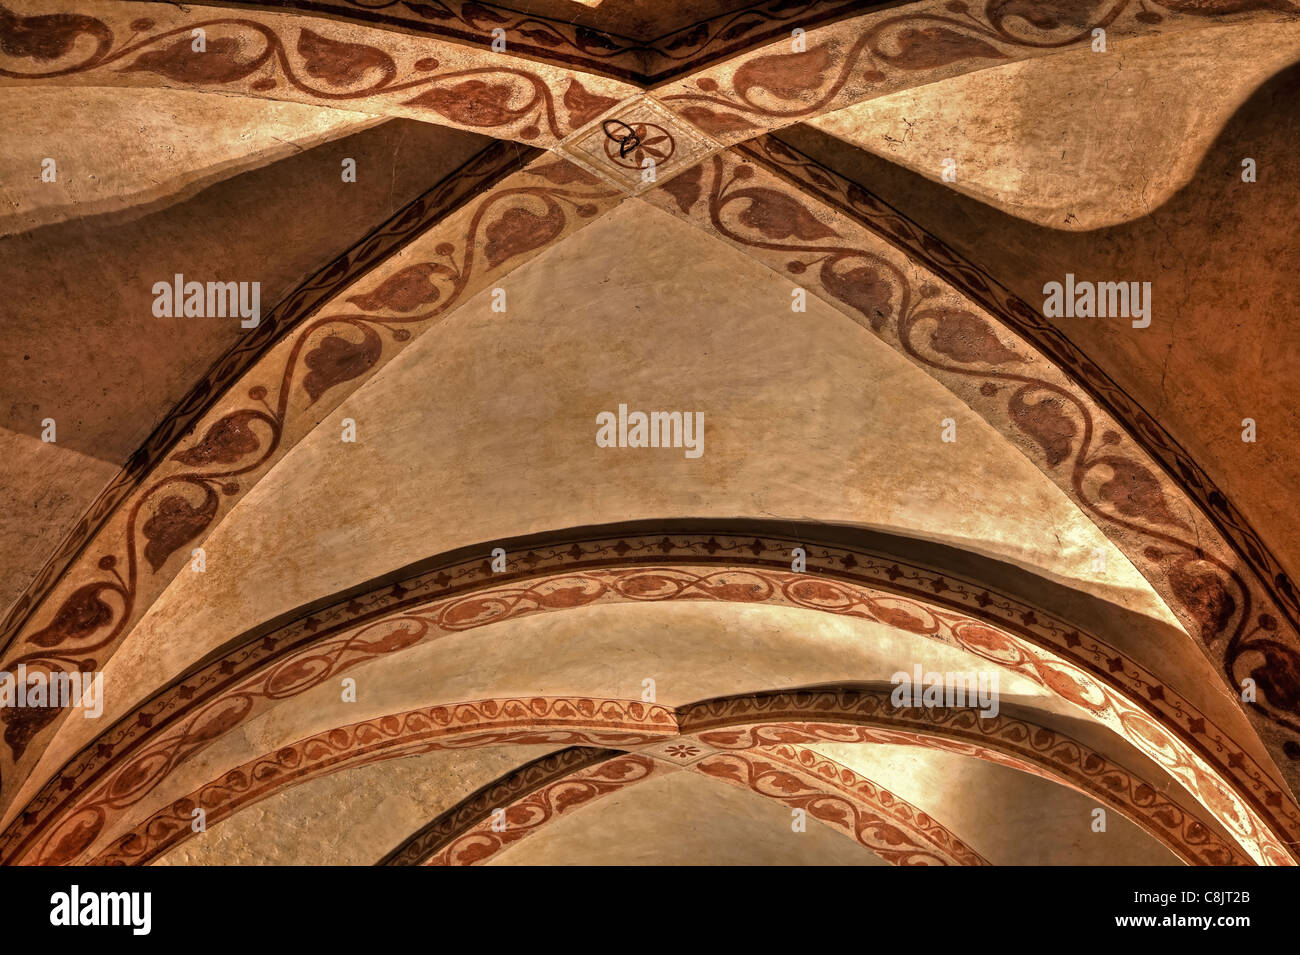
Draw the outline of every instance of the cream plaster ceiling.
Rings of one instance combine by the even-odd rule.
[[[502,851],[490,864],[509,865],[679,865],[707,859],[714,865],[880,865],[884,862],[840,833],[812,819],[804,832],[792,832],[790,810],[774,802],[762,800],[697,775],[683,772],[648,781],[624,793],[616,793]]]
[[[441,751],[354,768],[311,780],[293,789],[285,790],[216,825],[157,860],[155,865],[373,865],[411,832],[488,783],[522,763],[552,751],[551,746],[514,746],[463,751]]]
[[[1291,31],[1271,30],[1233,60],[1241,69],[1214,72],[1215,80],[1185,94],[1186,73],[1165,70],[1181,79],[1163,100],[1148,101],[1141,85],[1100,127],[1080,123],[1068,136],[1040,141],[1038,130],[1063,122],[1056,106],[1031,123],[974,128],[974,136],[1019,144],[1015,163],[974,162],[956,184],[937,183],[938,139],[922,137],[916,153],[880,149],[881,157],[807,126],[781,132],[790,145],[871,189],[974,263],[996,275],[1034,308],[1042,308],[1044,284],[1070,274],[1152,282],[1151,327],[1136,330],[1123,320],[1055,319],[1052,324],[1159,421],[1265,538],[1283,567],[1294,572],[1300,552],[1300,524],[1291,501],[1299,477],[1292,449],[1300,439],[1300,417],[1286,392],[1260,383],[1289,380],[1300,345],[1294,319],[1300,303],[1292,276],[1300,263],[1292,196],[1296,120],[1285,105],[1295,101],[1300,78],[1286,51],[1295,49]],[[1099,137],[1115,175],[1143,182],[1138,194],[1107,172],[1079,178],[1073,186],[1063,175],[1061,151],[1092,144]],[[1061,220],[1078,202],[1033,222],[1023,205],[1062,195],[1090,197],[1097,217],[1087,232]],[[1063,90],[1045,82],[1046,94],[1023,91],[1018,96],[1062,102],[1090,97],[1088,82],[1067,81]],[[996,95],[1000,69],[973,75],[960,96]],[[1198,130],[1191,149],[1160,147],[1155,139],[1184,123]],[[916,91],[944,112],[946,83]],[[1241,440],[1245,417],[1269,434],[1250,445]],[[1253,158],[1259,171],[1255,184],[1241,181],[1243,158]],[[835,134],[860,138],[836,118]],[[1143,216],[1127,222],[1142,196]],[[1112,133],[1127,128],[1136,131],[1133,140]],[[960,194],[972,186],[982,191],[976,198]],[[1167,81],[1152,77],[1150,85],[1159,91]],[[1234,76],[1256,78],[1237,87]],[[928,127],[940,139],[946,127]],[[1215,102],[1223,111],[1202,113]]]
[[[706,240],[655,210],[627,205],[513,275],[505,286],[509,313],[493,313],[489,291],[459,310],[340,408],[241,502],[211,540],[206,574],[181,574],[131,639],[149,647],[147,666],[166,667],[165,645],[179,648],[173,672],[263,618],[440,552],[519,533],[651,517],[736,516],[847,523],[953,543],[1020,564],[1062,581],[1088,580],[1121,605],[1166,623],[1173,619],[1129,565],[1063,497],[971,413],[831,309],[810,300],[807,315],[791,316],[789,283]],[[596,415],[621,403],[631,409],[704,410],[706,454],[693,461],[677,450],[656,449],[641,457],[595,446]],[[1094,547],[1107,553],[1105,581],[1092,579]],[[357,443],[340,444],[344,418],[357,421]],[[957,420],[957,443],[940,440],[945,417]],[[595,368],[585,359],[589,351],[603,357]]]
[[[143,90],[128,97],[109,89],[70,89],[36,88],[0,102],[0,121],[10,132],[12,143],[0,159],[0,237],[70,219],[128,211],[136,217],[183,200],[220,181],[380,123],[383,119],[345,110],[328,110],[296,104],[234,97],[215,98],[191,91],[165,89]],[[49,132],[43,129],[43,118],[56,114],[74,116],[78,121]],[[55,181],[47,183],[40,174],[44,158],[55,158]],[[106,169],[103,157],[110,156],[113,164]]]
[[[810,748],[851,768],[939,818],[956,831],[968,834],[966,840],[994,865],[1051,865],[1061,858],[1056,850],[1044,851],[1045,846],[1068,846],[1070,865],[1169,865],[1177,862],[1168,849],[1118,813],[1107,813],[1105,832],[1093,829],[1096,801],[1067,788],[1010,768],[952,753],[908,747],[821,743]],[[974,798],[976,794],[998,792],[997,799]]]
[[[1014,216],[1051,229],[1084,232],[1132,221],[1157,209],[1191,181],[1206,154],[1234,113],[1265,80],[1300,57],[1300,23],[1217,28],[1188,34],[1136,38],[1112,44],[1104,54],[1086,48],[1001,66],[871,100],[810,120],[809,125],[936,182],[943,182],[944,160],[955,160],[955,180],[944,186]],[[1215,77],[1188,96],[1189,76]],[[1231,72],[1215,69],[1226,57],[1237,64]]]
[[[266,618],[438,553],[518,533],[631,519],[690,516],[762,517],[874,527],[950,543],[1000,558],[1064,583],[1084,581],[1114,602],[1162,624],[1177,623],[1123,556],[1012,448],[956,401],[841,316],[816,302],[791,326],[789,284],[649,207],[625,206],[511,276],[506,286],[508,314],[492,313],[490,291],[460,309],[336,411],[240,503],[208,542],[205,573],[181,572],[110,664],[114,686],[155,686]],[[677,450],[652,450],[644,460],[595,445],[595,415],[622,402],[632,408],[705,410],[706,455],[693,461]],[[110,712],[123,713],[140,699],[125,692],[112,696]],[[958,421],[955,445],[939,440],[945,416]],[[344,418],[357,421],[358,442],[340,443]],[[1104,578],[1093,574],[1094,549],[1106,554]],[[64,730],[81,737],[94,728],[73,720]],[[586,362],[588,348],[606,357],[596,368]]]
[[[148,90],[139,109],[164,132],[154,159],[133,140],[66,139],[71,155],[92,155],[88,142],[123,166],[121,177],[104,183],[96,211],[157,193],[172,203],[83,218],[0,239],[0,279],[9,291],[4,317],[7,346],[0,353],[0,406],[5,412],[0,439],[0,483],[24,490],[25,506],[0,511],[0,605],[7,606],[154,427],[241,334],[237,322],[187,320],[161,337],[152,310],[152,284],[180,272],[192,278],[248,276],[261,283],[263,310],[425,189],[432,169],[449,172],[475,152],[481,141],[474,136],[422,125],[397,123],[357,133],[308,152],[271,140],[275,125],[242,144],[226,143],[231,165],[205,168],[223,181],[202,183],[201,192],[184,199],[197,183],[193,167],[185,166],[185,142],[166,129],[190,129],[190,150],[203,149],[203,127],[172,125],[193,121],[201,94]],[[333,111],[219,98],[236,120],[252,124],[256,115],[284,123],[306,119],[308,129],[356,130],[359,117],[346,117],[346,127]],[[110,99],[103,91],[39,91],[38,100]],[[60,195],[81,197],[80,174],[66,161]],[[356,183],[342,182],[341,160],[351,157],[359,163]],[[15,163],[43,140],[24,134]],[[56,443],[42,442],[43,420],[56,421]],[[25,96],[4,108],[20,112]],[[223,113],[209,111],[213,131]],[[72,362],[81,370],[72,377],[64,372]]]
[[[0,357],[0,607],[57,579],[65,589],[35,615],[11,614],[26,640],[88,572],[130,576],[130,623],[96,659],[109,688],[102,720],[56,719],[24,756],[0,752],[4,859],[58,858],[61,817],[50,791],[93,803],[98,786],[134,787],[145,766],[124,739],[168,751],[167,770],[119,803],[68,860],[115,852],[199,792],[218,820],[195,838],[156,842],[142,859],[163,865],[376,864],[429,828],[477,844],[489,864],[885,865],[888,859],[822,821],[793,832],[789,799],[720,772],[727,760],[794,759],[768,743],[725,752],[687,726],[696,711],[810,686],[871,695],[898,670],[979,671],[998,658],[1004,714],[1080,753],[1166,801],[1173,818],[1253,861],[1282,861],[1300,834],[1300,810],[1285,790],[1300,750],[1277,713],[1295,709],[1283,569],[1296,567],[1294,369],[1294,133],[1300,26],[1274,10],[1124,12],[1106,53],[1020,41],[869,53],[829,89],[852,45],[890,18],[934,17],[933,2],[855,11],[815,5],[810,53],[788,59],[786,12],[730,2],[515,0],[523,24],[559,38],[483,67],[501,84],[438,85],[481,72],[486,46],[415,23],[362,22],[346,9],[243,4],[245,18],[286,52],[275,76],[196,73],[182,50],[141,69],[75,69],[27,84],[9,72],[0,118],[0,282],[7,290]],[[456,599],[540,603],[537,611],[388,649],[276,696],[254,686],[284,652],[289,685],[326,663],[289,644],[325,621],[321,645],[354,627],[403,638],[401,596],[448,555],[485,562],[497,543],[627,524],[680,529],[687,521],[754,541],[750,570],[777,573],[757,537],[825,533],[927,575],[913,606],[953,613],[955,593],[983,590],[967,650],[910,632],[916,618],[825,612],[742,596],[657,602],[635,592],[580,608],[525,573],[493,591],[472,575]],[[275,462],[224,494],[243,496],[168,553],[203,545],[206,569],[156,565],[147,590],[112,552],[113,487],[162,474],[175,447],[146,444],[222,360],[257,370],[237,323],[185,322],[159,332],[149,289],[170,275],[260,280],[264,312],[326,268],[341,274],[348,249],[377,257],[358,289],[413,264],[445,263],[388,293],[447,307],[412,337],[383,295],[331,298],[392,336],[364,369],[315,345],[304,364],[329,380],[327,401],[294,393]],[[1003,865],[1171,865],[1200,849],[1145,822],[1132,798],[1095,834],[1090,814],[1107,795],[956,735],[918,740],[895,711],[892,744],[816,740],[801,751],[867,791],[903,802],[912,839],[931,821],[957,841],[952,858]],[[683,150],[638,196],[592,152],[591,176],[557,161],[600,116],[653,107]],[[1042,284],[1067,272],[1152,280],[1156,306],[1151,329],[1038,318]],[[972,303],[964,322],[922,333],[971,380],[956,383],[906,351],[869,264],[902,258],[897,280],[948,316]],[[596,414],[628,409],[704,412],[704,455],[596,447]],[[458,714],[542,712],[558,699],[594,723],[537,723],[379,745],[393,729]],[[1091,403],[1065,425],[1051,401],[1001,417],[979,403],[1011,380],[1066,383]],[[222,660],[273,654],[246,678],[250,713],[226,720],[203,695]],[[1103,410],[1093,456],[1141,452],[1072,481],[1052,451]],[[111,2],[100,13],[120,32],[184,25],[209,9]],[[484,169],[491,170],[439,219],[378,255],[383,222],[424,195],[399,232]],[[1226,612],[1243,616],[1233,640],[1190,624],[1223,608],[1198,572],[1213,562],[1242,585]],[[515,801],[547,821],[489,851],[480,809]],[[710,545],[686,560],[665,540],[663,575],[712,573]],[[671,69],[655,104],[622,104],[641,74]],[[1280,633],[1264,662],[1224,659],[1235,642]],[[1242,707],[1231,681],[1253,665],[1269,706]],[[571,25],[606,31],[617,57],[582,48]],[[146,507],[132,547],[173,531]],[[1212,490],[1244,517],[1212,517],[1195,503]],[[1218,487],[1159,456],[1167,438]],[[661,50],[654,40],[695,24],[700,38]],[[338,764],[291,767],[338,743]],[[1258,419],[1261,442],[1242,447],[1239,421]],[[93,603],[36,634],[77,628]],[[1243,155],[1259,160],[1259,183],[1239,182]],[[818,566],[799,585],[845,583]],[[1133,521],[1117,530],[1091,493]],[[43,157],[58,158],[58,182],[39,181]],[[1170,572],[1164,546],[1193,552]],[[45,417],[58,420],[58,442],[40,440]],[[64,0],[28,0],[21,10],[51,11]],[[357,159],[357,182],[342,182],[342,159]],[[1107,374],[1134,405],[1116,409]],[[943,159],[956,159],[957,181],[941,182]],[[1126,466],[1167,472],[1145,484]],[[809,782],[789,766],[786,794]]]

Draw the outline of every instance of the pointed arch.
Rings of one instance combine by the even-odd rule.
[[[9,0],[0,9],[0,86],[45,85],[176,88],[282,100],[435,123],[548,148],[641,88],[627,81],[583,71],[569,63],[539,62],[495,51],[490,44],[458,42],[344,22],[331,17],[269,9],[102,0],[86,13],[68,0]]]
[[[1300,731],[1300,705],[1264,673],[1275,667],[1300,672],[1300,631],[1292,586],[1245,520],[1154,420],[1078,352],[1034,310],[878,198],[769,136],[716,155],[641,198],[752,256],[841,311],[952,392],[1031,460],[1127,557],[1173,610],[1235,698],[1247,676],[1261,685],[1256,701],[1241,705],[1292,786],[1300,775],[1294,756]]]
[[[986,717],[965,707],[895,707],[888,691],[841,687],[774,691],[712,700],[674,709],[624,701],[575,698],[483,700],[419,709],[330,730],[250,760],[167,805],[87,857],[96,809],[82,809],[55,829],[44,853],[22,861],[39,864],[144,864],[193,837],[192,810],[203,808],[209,826],[280,790],[341,768],[443,748],[472,748],[484,745],[558,743],[573,747],[557,758],[548,757],[478,792],[420,830],[384,857],[387,864],[464,864],[482,861],[560,814],[662,773],[687,769],[809,812],[895,864],[979,864],[984,861],[956,835],[858,774],[800,745],[826,740],[935,748],[1008,766],[1075,789],[1129,818],[1190,864],[1251,864],[1248,857],[1145,780],[1067,735],[1015,714]],[[505,829],[494,828],[493,809],[505,808]]]
[[[545,154],[519,169],[506,146],[449,180],[289,297],[275,321],[232,353],[153,436],[146,448],[153,461],[133,460],[124,479],[105,493],[28,595],[13,608],[6,622],[9,634],[0,668],[97,670],[208,535],[261,478],[340,403],[417,337],[481,290],[618,204],[624,197],[563,160]],[[0,747],[0,790],[6,803],[14,797],[22,773],[31,767],[61,710],[50,708],[6,708],[0,715],[5,746]],[[217,388],[225,388],[219,400],[208,400]]]
[[[732,751],[682,766],[642,755],[574,748],[541,758],[488,785],[417,830],[381,860],[380,865],[434,865],[479,864],[569,810],[667,771],[689,770],[804,811],[889,862],[900,865],[986,865],[990,864],[937,820],[845,766],[795,743],[746,751]],[[682,743],[677,750],[691,750],[691,743]]]
[[[1180,691],[1124,652],[1069,622],[987,585],[838,540],[828,545],[790,539],[779,533],[738,535],[697,523],[691,532],[670,534],[575,531],[508,543],[512,551],[524,554],[516,571],[494,574],[485,545],[424,562],[419,571],[339,595],[333,602],[305,607],[289,621],[269,621],[131,712],[84,749],[40,789],[0,836],[0,858],[13,861],[47,855],[69,819],[77,817],[79,835],[92,842],[115,815],[142,801],[213,741],[286,700],[351,670],[424,641],[523,617],[609,603],[694,600],[759,605],[768,603],[872,620],[957,647],[1049,690],[1162,768],[1259,862],[1290,862],[1288,844],[1300,830],[1300,810],[1252,756]],[[789,570],[788,554],[796,542],[808,552],[806,572]]]

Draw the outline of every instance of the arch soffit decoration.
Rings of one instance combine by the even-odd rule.
[[[151,461],[135,462],[104,492],[55,559],[10,612],[5,665],[86,670],[102,664],[211,531],[243,495],[332,410],[415,338],[468,298],[621,201],[623,196],[565,161],[542,153],[521,169],[510,148],[491,147],[431,193],[422,197],[291,296],[262,336],[230,352],[150,439]],[[57,709],[6,709],[0,780],[6,800],[12,799],[16,773],[30,767],[58,715]],[[43,600],[60,606],[51,620],[29,611]]]
[[[687,768],[805,811],[895,864],[988,865],[986,861],[938,821],[855,771],[795,743],[739,750],[702,761],[703,751],[692,737],[673,736],[654,741],[646,752],[575,745],[529,762],[479,790],[417,830],[377,863],[383,865],[478,864],[554,819],[635,784]],[[468,747],[477,741],[471,736],[408,744],[374,734],[373,727],[349,726],[258,759],[159,812],[93,856],[92,864],[146,864],[190,838],[190,825],[175,826],[180,813],[192,819],[192,807],[202,806],[213,821],[227,818],[254,802],[325,773],[443,746]],[[611,738],[620,731],[558,728],[559,722],[506,734],[523,739]],[[589,724],[630,705],[616,701],[570,699],[545,702],[569,716],[593,707],[597,718],[583,717]],[[450,713],[516,712],[521,701],[487,701],[445,707]],[[423,720],[417,712],[384,718],[385,727],[413,727]],[[270,771],[268,758],[295,762],[290,773]],[[347,740],[357,745],[363,737],[371,744],[356,746],[366,752],[357,758],[337,744]],[[502,807],[504,831],[494,829],[492,814]],[[545,701],[532,700],[528,710],[536,717]],[[622,746],[644,746],[633,741],[623,732]],[[1221,852],[1221,842],[1201,849]],[[331,752],[332,763],[319,758]]]
[[[959,707],[916,709],[892,706],[888,692],[832,687],[727,697],[676,708],[630,701],[575,697],[484,700],[428,707],[332,728],[248,761],[156,811],[108,843],[77,856],[80,823],[69,823],[42,863],[145,864],[192,837],[193,809],[202,807],[209,826],[283,789],[341,769],[448,748],[546,744],[576,747],[537,761],[551,766],[544,775],[523,768],[473,795],[413,834],[386,857],[387,864],[464,864],[483,860],[563,812],[665,772],[687,769],[805,810],[896,864],[980,864],[984,861],[958,837],[929,816],[851,770],[800,745],[829,741],[930,747],[1007,766],[1077,790],[1124,815],[1190,864],[1251,864],[1248,856],[1140,777],[1061,732],[1012,714],[982,720],[975,710]],[[507,831],[494,833],[489,815],[512,790],[516,800],[506,808]]]
[[[540,758],[487,785],[421,827],[379,861],[378,865],[478,865],[573,809],[667,771],[690,770],[803,811],[858,843],[884,860],[897,865],[987,865],[991,864],[938,820],[854,770],[799,744],[782,744],[708,755],[690,738],[656,749],[663,754],[657,759],[644,755],[576,747]],[[493,812],[502,806],[501,825],[494,825]]]
[[[794,5],[773,0],[752,9],[715,16],[647,42],[474,0],[448,0],[422,5],[360,3],[355,0],[270,0],[238,5],[210,2],[179,11],[163,0],[112,0],[83,15],[70,0],[7,0],[0,27],[14,38],[0,62],[0,83],[57,82],[78,85],[182,85],[438,122],[548,147],[627,97],[651,89],[681,117],[727,145],[872,98],[1006,63],[1092,45],[1094,29],[1105,29],[1110,40],[1178,32],[1223,24],[1284,18],[1300,12],[1290,0],[1103,0],[1082,9],[1068,0],[1031,4],[976,0],[927,0],[902,7],[819,0]],[[190,47],[190,31],[201,26],[217,39],[210,59],[202,61]],[[803,29],[802,49],[792,53],[791,32]],[[503,53],[491,50],[498,37],[506,42]]]
[[[843,312],[933,377],[1011,442],[1066,494],[1130,560],[1177,616],[1235,696],[1248,676],[1262,689],[1257,701],[1244,708],[1291,785],[1296,783],[1300,710],[1271,670],[1300,671],[1294,595],[1289,579],[1252,528],[1192,460],[1145,411],[1027,304],[876,197],[769,136],[715,155],[642,198],[746,252]]]
[[[427,640],[519,617],[610,602],[696,600],[791,606],[872,620],[964,650],[1054,692],[1160,767],[1258,862],[1290,863],[1287,845],[1300,830],[1300,809],[1257,762],[1179,692],[1122,652],[1067,622],[978,583],[849,546],[825,546],[782,538],[697,531],[685,534],[572,534],[511,544],[525,569],[495,575],[481,548],[403,578],[346,594],[244,635],[229,651],[184,676],[121,720],[77,755],[31,799],[7,827],[0,850],[8,861],[77,855],[98,838],[124,810],[149,798],[161,781],[216,739],[278,704],[346,671]],[[809,569],[803,575],[789,570],[789,551],[796,543],[807,549]]]
[[[1169,602],[1233,689],[1244,674],[1257,678],[1262,698],[1247,710],[1289,782],[1296,784],[1297,715],[1269,670],[1297,666],[1297,601],[1289,580],[1255,533],[1171,438],[1030,308],[867,193],[767,138],[718,154],[716,147],[865,98],[1009,59],[1087,44],[1093,26],[1144,32],[1295,15],[1288,5],[1163,3],[1158,14],[1119,0],[1082,25],[1076,11],[1053,11],[1055,25],[1030,37],[1007,5],[988,5],[982,13],[963,3],[869,12],[808,31],[808,53],[785,53],[787,40],[750,49],[655,93],[670,104],[704,103],[772,121],[729,130],[714,125],[699,164],[680,163],[647,198],[762,258],[887,338],[932,322],[929,352],[900,336],[896,342],[1011,439],[1091,515]],[[464,297],[623,198],[590,174],[557,160],[535,160],[509,184],[477,168],[488,191],[449,211],[439,228],[474,225],[463,244],[439,243],[429,261],[407,265],[425,246],[396,240],[374,261],[352,263],[372,273],[329,301],[345,299],[352,314],[315,321],[299,336],[226,357],[226,399],[259,368],[290,351],[296,359],[314,332],[318,368],[301,370],[303,388],[322,414],[379,367],[422,319],[354,313],[398,310],[444,280],[453,292],[423,317],[437,317]],[[172,494],[156,500],[180,503],[133,528],[124,543],[101,547],[125,505],[109,489],[8,618],[9,663],[62,656],[80,668],[94,667],[182,563],[181,546],[200,542],[239,487],[225,469],[173,476],[175,486],[203,496],[199,505]],[[417,50],[409,35],[375,29],[376,48],[329,34],[336,20],[267,13],[240,8],[266,43],[254,71],[225,44],[223,69],[196,79],[204,89],[242,83],[250,95],[273,92],[257,71],[274,62],[296,93],[356,109],[360,97],[394,97],[421,87],[435,104],[466,77],[522,70],[469,63],[484,51],[455,45],[450,73],[426,61],[419,81],[397,61]],[[130,28],[120,34],[104,20],[72,13],[53,0],[40,0],[0,14],[6,40],[0,83],[101,82],[84,74],[130,61],[113,82],[193,83],[195,63],[178,40],[193,26],[165,18],[208,16],[213,7],[186,13],[154,3],[109,5],[107,14]],[[183,414],[162,425],[154,462],[132,460],[142,487],[171,461],[227,465],[252,452],[260,460],[234,473],[256,476],[301,433],[278,432],[266,385],[249,386],[261,406],[233,412],[214,407],[192,434],[176,439]],[[526,76],[502,100],[531,106],[464,123],[437,110],[419,118],[552,146],[592,170],[561,141],[618,108],[623,90],[596,74],[552,77],[572,102],[558,103]],[[828,243],[847,223],[866,229],[961,292],[968,308],[945,317],[920,304],[932,293],[906,288],[874,249]],[[739,230],[719,213],[740,198],[753,207],[777,201],[776,241]],[[14,761],[43,727],[9,723],[0,771],[6,800],[13,797]],[[836,45],[844,35],[868,37],[856,55],[881,66],[860,78],[875,85],[859,94]],[[158,559],[152,593],[134,581],[138,545]],[[294,295],[300,323],[326,300],[308,285]],[[515,205],[482,229],[486,207],[518,188]],[[878,305],[914,293],[907,315],[881,317]],[[482,243],[488,268],[469,281],[474,242]],[[819,241],[832,247],[817,269],[790,256],[819,251]],[[329,321],[349,326],[363,341],[319,333]],[[798,115],[769,108],[773,97],[798,101]],[[763,182],[737,188],[747,167]],[[269,454],[256,432],[261,425],[272,430]],[[1018,377],[1008,368],[1031,364],[1039,373]],[[691,198],[708,180],[708,206]],[[983,310],[1000,324],[996,334],[984,320]],[[305,89],[303,73],[325,85]],[[256,350],[262,365],[240,364]],[[381,327],[394,341],[376,343]],[[294,372],[281,376],[285,394]]]

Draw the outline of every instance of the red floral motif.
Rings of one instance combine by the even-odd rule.
[[[700,748],[687,744],[673,744],[664,749],[666,755],[681,759],[688,759],[701,753]]]
[[[127,67],[125,71],[154,73],[175,81],[199,84],[227,84],[247,77],[259,69],[266,61],[270,47],[250,58],[240,59],[245,47],[238,37],[214,36],[207,39],[203,53],[193,50],[191,37],[187,34],[158,49],[144,51]]]
[[[370,293],[349,297],[347,301],[368,312],[386,310],[408,312],[437,301],[441,294],[439,288],[431,281],[434,276],[453,277],[457,274],[451,267],[438,263],[420,263],[403,269],[386,279]]]
[[[700,105],[693,105],[678,108],[678,114],[710,135],[719,136],[753,134],[760,129],[755,124],[732,112],[723,112]]]
[[[434,88],[406,101],[406,105],[427,107],[456,122],[472,127],[493,127],[505,125],[513,121],[520,115],[520,111],[508,106],[515,93],[514,84],[501,82],[493,83],[475,79],[464,81],[456,85]]]
[[[1066,403],[1050,391],[1046,395],[1036,394],[1038,390],[1032,383],[1018,390],[1012,395],[1008,407],[1012,419],[1020,429],[1033,438],[1043,450],[1046,461],[1050,466],[1055,467],[1072,458],[1075,440],[1079,433],[1079,427],[1066,411]],[[1037,397],[1035,401],[1027,401],[1030,396]]]
[[[894,304],[898,288],[888,279],[894,272],[882,260],[870,255],[837,255],[828,258],[818,272],[823,288],[832,296],[852,308],[867,319],[872,330],[878,333],[896,312]],[[873,264],[864,264],[840,271],[836,267],[837,263],[856,259],[877,263],[880,267]]]
[[[265,415],[255,410],[242,410],[228,414],[210,426],[199,442],[172,455],[173,460],[194,467],[234,463],[262,446],[258,436],[249,426],[253,421],[265,419]]]
[[[643,169],[647,158],[659,165],[666,163],[676,151],[675,141],[670,132],[660,125],[643,122],[636,122],[631,125],[632,134],[635,138],[636,146],[624,155],[622,151],[621,141],[606,137],[603,146],[606,158],[613,164],[632,169]]]
[[[484,253],[489,267],[496,268],[511,258],[527,253],[550,243],[562,233],[565,223],[565,218],[558,205],[551,201],[547,201],[547,211],[540,215],[526,208],[517,207],[506,210],[502,216],[486,227]]]
[[[571,127],[576,128],[584,125],[615,106],[618,101],[614,98],[591,93],[575,78],[570,81],[562,100],[569,113]]]
[[[552,162],[542,163],[530,167],[531,173],[557,185],[569,185],[575,183],[590,185],[598,184],[599,180],[590,173],[578,166],[563,159],[558,159]]]
[[[1198,564],[1195,560],[1183,556],[1174,562],[1170,572],[1170,583],[1177,598],[1199,624],[1199,637],[1208,645],[1230,630],[1230,625],[1238,611],[1237,601],[1225,586],[1216,568],[1208,564]]]
[[[113,33],[103,21],[77,14],[58,14],[27,17],[19,16],[0,4],[0,51],[10,56],[34,59],[40,63],[56,60],[70,53],[79,38],[87,34],[96,40],[96,49],[87,62],[92,63],[101,58],[111,45]],[[17,76],[22,75],[0,70],[0,75]]]
[[[303,386],[314,403],[330,388],[363,375],[377,363],[382,351],[382,343],[377,332],[365,325],[353,321],[352,326],[362,334],[361,341],[355,342],[335,334],[327,335],[304,357],[304,363],[311,371],[304,377]]]
[[[1019,362],[1021,358],[1016,352],[1002,344],[984,319],[967,312],[957,311],[944,311],[938,315],[935,327],[930,336],[930,342],[935,351],[962,363],[981,363],[995,365]]]
[[[747,228],[757,231],[768,239],[783,239],[792,237],[804,240],[815,240],[837,236],[836,232],[811,214],[801,203],[787,195],[773,189],[759,187],[734,190],[728,197],[729,201],[749,200],[747,207],[737,215],[738,221]]]
[[[890,41],[896,52],[889,52],[885,45],[873,45],[873,51],[882,61],[907,70],[929,70],[964,60],[1007,59],[1007,55],[986,41],[942,26],[926,26],[901,30]]]
[[[204,494],[203,499],[197,506],[178,495],[170,495],[162,499],[151,516],[144,524],[142,530],[148,542],[145,548],[145,556],[154,571],[158,571],[175,551],[199,536],[215,517],[219,503],[219,495],[207,484],[199,484]]]
[[[337,87],[353,86],[362,80],[369,71],[378,71],[381,84],[390,81],[397,75],[397,67],[392,57],[377,48],[363,44],[339,41],[321,35],[309,29],[302,29],[299,36],[297,51],[303,58],[307,74]]]
[[[824,82],[824,73],[834,62],[829,46],[821,45],[803,52],[759,56],[747,62],[736,71],[732,85],[744,102],[752,104],[751,92],[757,88],[783,100],[797,100],[802,94],[818,89]]]
[[[28,640],[37,647],[51,648],[70,642],[76,643],[85,641],[94,632],[109,625],[113,619],[113,609],[99,598],[100,593],[117,589],[114,585],[96,582],[84,585],[76,589],[60,607],[49,625],[33,633]]]
[[[1119,514],[1148,523],[1173,527],[1186,531],[1190,529],[1184,521],[1175,516],[1170,509],[1160,484],[1153,473],[1144,466],[1130,458],[1124,458],[1114,455],[1103,455],[1090,462],[1095,467],[1100,465],[1110,469],[1112,476],[1099,487],[1098,496],[1101,501],[1111,504]]]

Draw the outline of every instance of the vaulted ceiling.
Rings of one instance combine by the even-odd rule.
[[[101,672],[103,707],[0,707],[0,859],[9,864],[1277,864],[1300,862],[1300,519],[1294,506],[1300,250],[1300,5],[1290,0],[953,0],[893,3],[600,0],[163,2],[0,0],[0,277],[6,290],[0,358],[0,673]],[[703,413],[702,450],[601,446],[597,418],[620,408]],[[1048,314],[1045,284],[1081,281],[1150,283],[1150,322]],[[261,316],[159,316],[156,284],[177,281],[258,283]],[[960,702],[898,703],[894,675],[996,673],[997,714]]]

